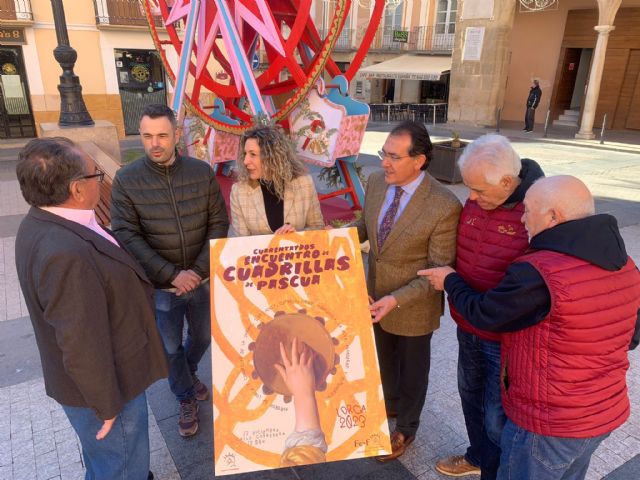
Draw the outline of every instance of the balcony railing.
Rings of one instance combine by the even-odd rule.
[[[0,0],[0,20],[27,21],[33,21],[33,16],[30,0]]]
[[[354,29],[344,28],[338,37],[335,45],[334,50],[339,51],[351,50],[355,50],[353,38]],[[326,35],[327,35],[327,31],[323,30],[319,30],[319,35],[323,41]]]
[[[407,31],[402,27],[392,27],[386,26],[379,29],[374,38],[371,48],[373,50],[400,51],[449,52],[453,51],[454,37],[454,33],[438,33],[440,27],[436,26],[419,26],[411,28],[408,33],[407,41],[403,42],[394,40],[394,31]],[[397,36],[402,39],[402,34]]]
[[[94,0],[94,4],[96,15],[96,25],[133,26],[148,26],[142,2],[138,0]],[[156,26],[161,27],[163,22],[160,17],[154,17]]]
[[[418,27],[413,27],[409,35],[408,49],[414,51],[449,52],[453,51],[454,41],[454,33],[438,33],[442,26],[416,26]]]

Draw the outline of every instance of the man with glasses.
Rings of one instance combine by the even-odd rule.
[[[197,375],[198,364],[210,344],[209,239],[226,237],[228,228],[227,211],[213,170],[206,162],[178,154],[176,148],[180,135],[173,110],[164,105],[149,105],[143,110],[140,125],[140,133],[146,155],[118,171],[112,184],[112,225],[114,233],[141,264],[155,288],[156,322],[164,343],[169,362],[169,386],[179,405],[178,431],[184,437],[195,435],[199,428],[198,401],[209,399],[209,391]],[[186,338],[182,339],[186,319],[187,327]]]
[[[99,183],[105,177],[89,157],[67,138],[39,138],[29,142],[19,155],[17,174],[23,196],[32,207],[20,226],[16,239],[16,266],[21,287],[33,326],[41,360],[46,392],[61,405],[80,440],[88,478],[122,478],[133,479],[154,478],[149,469],[148,413],[145,389],[168,373],[162,343],[154,323],[152,285],[138,264],[96,220],[94,210],[100,198]]]
[[[433,331],[439,327],[439,320],[443,312],[443,296],[416,274],[421,265],[451,265],[455,258],[455,236],[461,205],[454,195],[426,172],[432,147],[429,135],[424,125],[413,121],[405,121],[392,130],[379,153],[383,171],[373,173],[368,179],[363,214],[356,224],[361,242],[369,239],[371,247],[368,258],[368,289],[371,300],[370,306],[388,417],[396,417],[396,428],[391,437],[392,453],[378,459],[384,463],[402,455],[415,438],[426,396],[430,363],[430,344]]]

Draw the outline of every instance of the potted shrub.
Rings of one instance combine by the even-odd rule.
[[[458,166],[457,161],[468,142],[461,141],[459,132],[453,131],[451,140],[442,141],[433,143],[433,149],[429,165],[427,171],[437,179],[450,183],[458,183],[462,181],[462,177]]]

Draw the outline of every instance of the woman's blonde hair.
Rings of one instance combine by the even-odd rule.
[[[285,188],[292,180],[305,174],[307,170],[302,161],[297,157],[293,143],[280,127],[268,125],[257,125],[244,132],[240,140],[240,145],[237,163],[236,163],[239,181],[245,182],[249,181],[249,175],[244,162],[244,150],[247,139],[256,139],[259,145],[263,179],[273,182],[274,193],[283,200]]]
[[[283,452],[280,459],[280,467],[302,465],[320,463],[326,462],[326,455],[320,448],[309,445],[297,445],[299,446],[291,447]]]

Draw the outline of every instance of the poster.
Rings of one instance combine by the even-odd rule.
[[[356,229],[350,228],[272,235],[211,240],[212,349],[214,458],[216,476],[307,464],[390,454],[389,433],[368,304],[363,265]]]
[[[485,27],[467,27],[465,31],[465,38],[462,61],[480,61],[482,52]]]

